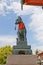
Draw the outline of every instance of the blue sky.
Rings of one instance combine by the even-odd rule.
[[[33,51],[36,51],[34,50],[38,49],[43,51],[43,11],[41,7],[42,6],[33,6],[27,5],[29,6],[25,5],[23,6],[23,10],[21,10],[21,7],[20,0],[0,0],[0,47],[7,45],[11,45],[12,46],[16,44],[17,30],[16,31],[14,30],[15,24],[14,24],[16,19],[17,19],[18,16],[21,16],[23,20],[23,21],[25,24],[27,31],[27,39],[28,45],[31,45]]]

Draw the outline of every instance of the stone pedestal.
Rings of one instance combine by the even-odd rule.
[[[17,45],[15,46],[13,46],[13,50],[14,48],[13,53],[13,54],[17,54],[15,55],[19,54],[23,54],[27,55],[27,54],[31,55],[32,53],[31,46],[29,45],[27,45],[27,39],[25,39],[21,41],[22,40],[19,41],[17,37],[17,43],[16,41]]]
[[[7,61],[6,65],[37,65],[37,56],[35,55],[11,55],[7,57]]]
[[[12,50],[13,55],[9,55],[7,58],[7,60],[6,65],[37,65],[37,56],[36,55],[32,55],[31,45],[27,45],[26,30],[25,26],[23,29],[19,30],[18,31],[19,34],[17,39],[15,40],[17,40],[16,44],[18,45],[14,46],[13,47],[13,52]],[[17,19],[16,23],[17,25],[17,21],[20,21]]]

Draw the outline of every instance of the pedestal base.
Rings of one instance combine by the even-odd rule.
[[[13,54],[17,54],[15,55],[20,54],[22,54],[29,55],[27,54],[31,55],[32,54],[31,45],[27,45],[27,39],[23,40],[25,41],[21,40],[23,41],[20,40],[20,42],[17,38],[17,45],[15,46],[13,46]]]
[[[15,49],[14,51],[13,49],[13,54],[18,55],[19,54],[30,55],[32,54],[32,50],[30,49]]]
[[[7,57],[7,61],[6,65],[37,65],[37,56],[35,55],[11,55]]]

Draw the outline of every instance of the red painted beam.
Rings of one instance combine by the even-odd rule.
[[[43,0],[22,0],[23,2],[23,4],[30,5],[42,6],[43,6]]]

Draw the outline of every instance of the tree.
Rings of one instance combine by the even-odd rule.
[[[40,50],[36,49],[35,54],[37,55],[39,51]]]
[[[8,55],[12,55],[12,50],[14,49],[10,46],[6,46],[1,48],[0,49],[0,64],[5,64],[6,62],[7,57]]]

